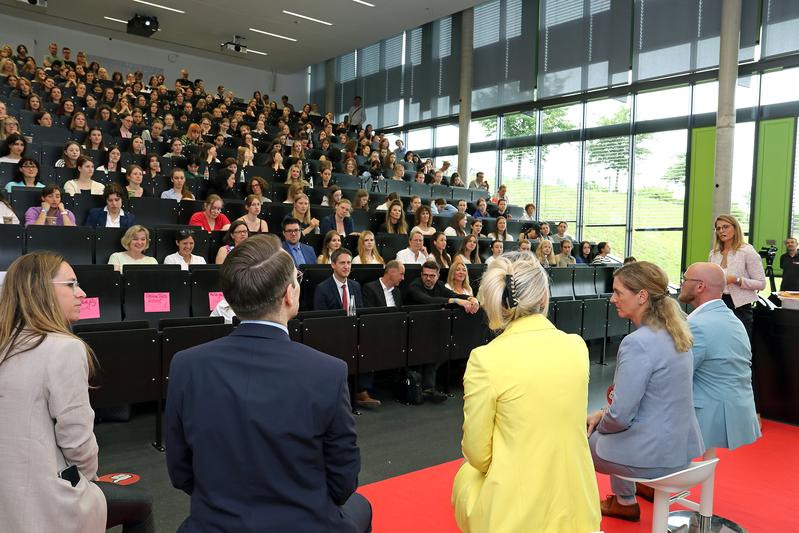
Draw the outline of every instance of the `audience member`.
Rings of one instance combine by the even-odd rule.
[[[500,198],[497,203],[497,208],[493,210],[492,215],[496,218],[502,217],[508,220],[513,218],[508,207],[508,202],[504,198]]]
[[[582,241],[576,257],[576,262],[580,264],[591,264],[594,258],[594,256],[591,243],[587,241]]]
[[[257,195],[251,194],[245,198],[244,205],[246,210],[245,214],[238,218],[237,220],[245,223],[250,233],[268,232],[268,226],[267,222],[259,217],[262,206],[261,200]]]
[[[466,232],[467,218],[465,214],[458,212],[453,215],[449,226],[445,228],[444,233],[447,236],[453,236],[451,237],[459,236],[461,237],[466,236]]]
[[[447,281],[445,287],[458,294],[469,296],[474,296],[473,291],[470,285],[467,268],[461,259],[456,259],[449,269]]]
[[[415,225],[411,231],[417,230],[425,236],[432,236],[437,230],[431,225],[432,221],[432,213],[429,207],[421,204],[415,211]]]
[[[360,233],[357,246],[357,255],[352,259],[352,264],[384,264],[385,262],[379,253],[376,246],[375,237],[372,232],[367,230]]]
[[[390,205],[395,201],[399,201],[399,194],[395,192],[388,193],[388,195],[384,203],[379,205],[374,209],[377,211],[388,211]]]
[[[551,230],[548,222],[540,222],[539,228],[540,240],[547,240],[552,241]]]
[[[659,266],[648,262],[636,262],[615,270],[611,302],[616,306],[619,317],[632,320],[637,329],[625,337],[619,347],[610,404],[587,417],[589,441],[596,471],[610,475],[612,493],[599,504],[603,515],[634,521],[640,520],[640,509],[635,497],[635,484],[621,479],[619,475],[646,478],[657,478],[686,468],[693,458],[703,454],[704,448],[692,401],[693,358],[691,354],[692,336],[679,305],[668,293],[668,276]]]
[[[433,261],[438,265],[440,269],[448,269],[452,262],[452,258],[447,251],[447,239],[445,234],[441,232],[436,232],[432,238],[432,243],[431,252],[426,261]]]
[[[494,240],[491,244],[491,255],[486,259],[485,264],[488,265],[492,262],[498,257],[502,255],[504,251],[504,245],[503,241]]]
[[[148,264],[152,265],[157,264],[157,260],[153,257],[145,255],[145,251],[149,248],[150,242],[150,234],[148,229],[141,225],[132,225],[126,231],[121,240],[121,244],[125,251],[112,253],[108,260],[108,264],[113,265],[116,271],[123,272],[125,265],[133,264],[140,265]]]
[[[330,230],[325,235],[322,246],[322,252],[316,260],[317,264],[331,264],[331,255],[342,246],[342,240],[340,235],[334,230]]]
[[[178,250],[174,253],[166,256],[163,264],[167,265],[176,264],[180,265],[182,270],[189,270],[189,266],[193,264],[206,264],[206,260],[202,257],[192,253],[195,246],[195,240],[193,231],[188,229],[181,229],[176,232],[175,242]]]
[[[753,246],[745,242],[742,230],[736,218],[726,214],[715,217],[715,238],[712,250],[709,255],[709,262],[717,264],[724,270],[726,278],[726,285],[722,298],[724,302],[742,322],[751,341],[753,321],[752,304],[758,300],[758,292],[766,287],[765,273],[760,256]]]
[[[51,184],[41,189],[41,205],[28,208],[25,214],[25,225],[43,225],[66,226],[75,226],[76,222],[75,215],[65,207],[61,200],[61,191],[57,185]]]
[[[537,221],[536,212],[536,208],[535,204],[531,203],[527,203],[524,207],[524,212],[519,219],[522,221]]]
[[[7,481],[0,497],[0,506],[4,531],[57,531],[65,533],[99,532],[123,524],[124,530],[151,533],[155,531],[150,497],[141,488],[97,481],[99,448],[93,431],[95,415],[89,401],[89,380],[98,366],[92,350],[70,330],[70,325],[79,321],[81,305],[86,295],[80,288],[74,271],[64,258],[51,252],[33,252],[16,259],[10,266],[4,280],[0,302],[0,414],[3,430],[3,451],[0,455],[0,467]]]
[[[483,223],[481,219],[473,219],[471,226],[471,234],[478,238],[482,237]]]
[[[0,156],[0,163],[12,163],[17,164],[24,158],[27,147],[27,142],[21,134],[17,133],[12,133],[5,138],[2,147],[2,156]]]
[[[623,263],[625,265],[627,264],[636,262],[637,260],[636,258],[632,256],[627,256],[629,257],[625,257]]]
[[[688,317],[688,323],[693,339],[693,399],[696,415],[706,449],[704,459],[715,458],[715,448],[733,449],[753,442],[761,436],[753,397],[751,364],[752,354],[749,339],[743,325],[721,299],[726,282],[724,271],[717,265],[710,263],[695,263],[688,268],[681,279],[680,301],[695,308]]]
[[[469,358],[464,379],[464,415],[462,449],[466,459],[455,478],[452,495],[456,521],[462,531],[550,531],[587,532],[600,530],[599,496],[582,418],[587,407],[589,364],[587,347],[580,336],[559,331],[545,318],[548,307],[548,277],[532,254],[514,252],[500,257],[491,263],[483,275],[478,296],[488,318],[489,327],[500,334],[487,345],[474,349]],[[558,346],[557,357],[543,350],[530,358],[530,346]],[[540,398],[547,398],[546,407],[542,409]]]
[[[488,191],[489,189],[489,185],[484,179],[484,172],[476,172],[475,179],[470,182],[468,188],[471,189],[482,189]]]
[[[363,298],[365,307],[402,307],[402,294],[399,288],[399,284],[404,280],[405,268],[402,262],[395,260],[391,260],[386,263],[384,269],[384,274],[379,279],[364,284],[363,289]]]
[[[339,234],[340,236],[345,237],[350,234],[354,233],[354,223],[350,216],[351,208],[351,203],[347,198],[341,198],[335,205],[334,213],[325,218],[321,221],[320,228],[322,234],[332,230]]]
[[[496,219],[496,228],[494,232],[489,233],[488,237],[493,240],[508,241],[513,242],[514,238],[512,234],[508,233],[507,228],[507,222],[506,217],[500,216]]]
[[[100,208],[94,208],[89,211],[85,225],[92,228],[105,227],[120,228],[126,230],[130,227],[135,224],[135,217],[132,213],[127,213],[122,209],[123,197],[127,196],[123,188],[118,183],[112,183],[105,186],[103,197],[107,206]]]
[[[293,207],[290,216],[298,220],[300,224],[303,236],[313,233],[320,233],[319,227],[320,223],[319,220],[311,216],[310,207],[310,201],[307,195],[302,192],[295,197]]]
[[[189,226],[198,226],[209,232],[214,231],[225,231],[229,229],[231,223],[225,214],[221,212],[225,203],[218,195],[212,194],[207,196],[204,205],[204,210],[193,214],[189,221]]]
[[[593,265],[615,265],[619,264],[619,261],[609,255],[611,251],[610,243],[606,242],[599,242],[597,246],[598,250],[597,255],[593,259],[590,264]]]
[[[67,181],[64,185],[64,192],[72,196],[80,194],[84,191],[88,191],[93,195],[102,195],[104,191],[105,187],[102,183],[92,179],[94,174],[94,164],[90,157],[83,156],[78,156],[76,167],[77,178]]]
[[[14,180],[9,182],[5,187],[5,191],[10,194],[13,187],[30,187],[43,188],[44,184],[40,180],[40,167],[38,162],[34,158],[24,157],[17,163],[17,171]]]
[[[367,532],[371,530],[371,511],[368,501],[355,492],[361,463],[349,398],[346,363],[290,340],[286,323],[296,315],[299,305],[299,274],[274,236],[257,235],[234,250],[219,272],[224,297],[242,323],[230,336],[178,353],[170,364],[170,390],[166,410],[167,465],[172,485],[191,495],[191,512],[181,529],[198,529],[294,531],[300,523],[308,530]],[[210,380],[217,385],[209,389],[204,384]],[[256,390],[246,383],[258,383]],[[214,440],[200,437],[213,434]]]
[[[232,222],[223,239],[223,245],[218,249],[215,261],[215,264],[222,265],[225,260],[233,249],[247,239],[251,235],[245,221],[237,220]]]
[[[552,242],[547,240],[542,240],[537,247],[535,251],[535,255],[539,262],[543,267],[548,268],[558,265],[558,258],[554,251]]]
[[[522,252],[530,252],[531,250],[531,242],[526,239],[520,239],[520,240],[517,247],[517,251]]]
[[[125,176],[127,183],[126,189],[129,198],[134,198],[149,197],[150,193],[145,189],[142,186],[144,175],[143,169],[138,165],[132,164],[127,167],[127,170]]]
[[[427,262],[428,256],[427,252],[424,246],[424,238],[421,232],[415,229],[409,236],[408,247],[400,251],[396,255],[396,260],[397,260],[405,264],[417,264],[421,265]]]
[[[297,218],[287,217],[282,221],[282,229],[284,240],[282,246],[285,251],[289,253],[297,267],[304,264],[316,264],[316,256],[313,248],[299,241],[301,233],[300,222]]]
[[[560,241],[561,245],[561,253],[556,255],[557,262],[556,266],[561,267],[566,267],[571,266],[576,264],[576,260],[574,256],[571,255],[573,247],[571,239],[563,239]]]
[[[65,145],[61,158],[57,160],[54,166],[57,168],[77,168],[77,162],[81,154],[81,145],[75,141],[68,141]]]
[[[463,241],[460,248],[453,259],[457,260],[459,258],[466,264],[480,264],[481,262],[480,258],[477,238],[473,235],[468,235]]]
[[[405,215],[403,209],[402,202],[398,200],[393,200],[390,204],[389,208],[386,212],[385,222],[380,225],[379,232],[383,233],[404,234],[408,234],[408,227],[405,219]]]
[[[192,200],[195,198],[193,194],[186,185],[186,180],[184,170],[178,167],[174,167],[170,173],[170,180],[172,184],[172,188],[162,192],[161,197],[163,199],[171,199],[179,202],[184,199],[188,200]]]
[[[779,266],[782,271],[782,280],[780,288],[783,291],[799,291],[799,253],[797,253],[797,238],[790,237],[785,240],[786,252],[780,256]]]
[[[557,226],[557,230],[556,234],[551,236],[552,242],[558,243],[564,240],[574,241],[573,237],[566,233],[568,226],[567,222],[563,221],[560,221]]]
[[[439,215],[445,217],[453,216],[454,214],[458,212],[456,207],[448,203],[442,198],[436,198],[430,207],[431,211],[434,215]]]
[[[491,199],[491,202],[498,205],[500,200],[505,200],[506,203],[509,203],[510,201],[507,195],[507,188],[504,184],[500,184],[496,193]]]

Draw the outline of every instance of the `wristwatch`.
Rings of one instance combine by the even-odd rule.
[[[736,277],[736,285],[741,286],[741,279],[740,277]]]

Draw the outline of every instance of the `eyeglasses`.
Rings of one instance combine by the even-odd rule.
[[[722,226],[717,226],[715,229],[716,232],[724,231],[732,228],[734,226],[728,225],[720,225]]]
[[[298,284],[301,284],[303,279],[303,272],[298,270],[296,272],[296,277]]]
[[[284,233],[292,234],[300,232],[300,229],[284,229]]]
[[[75,280],[71,280],[69,281],[53,281],[51,282],[55,284],[66,285],[71,286],[73,293],[74,296],[77,296],[80,289],[79,281]]]
[[[686,278],[684,274],[680,276],[680,280],[681,284],[682,284],[687,281],[691,281],[699,283],[700,282],[704,282],[704,280],[693,278]]]

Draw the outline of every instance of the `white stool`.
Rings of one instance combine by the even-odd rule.
[[[710,460],[694,462],[686,469],[655,479],[647,479],[619,476],[619,478],[649,486],[655,490],[651,533],[678,532],[697,532],[701,533],[720,532],[745,532],[740,526],[721,517],[713,516],[714,472],[719,459],[715,458]],[[699,484],[702,484],[699,504],[686,498],[690,493],[690,489]],[[669,506],[674,503],[678,503],[693,511],[680,511],[669,514]]]

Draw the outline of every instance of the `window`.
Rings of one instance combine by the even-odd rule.
[[[694,88],[693,114],[712,113],[716,113],[718,108],[718,95],[719,85],[717,81],[712,81],[696,84]]]
[[[538,207],[539,219],[544,220],[556,220],[577,221],[577,199],[580,174],[581,147],[579,142],[567,143],[541,146],[539,150],[541,161],[541,182],[540,203]]]
[[[490,117],[484,119],[474,120],[470,122],[469,137],[469,143],[475,143],[493,141],[497,141],[498,132],[497,125],[498,117]]]
[[[690,88],[686,86],[671,89],[640,93],[637,95],[636,106],[636,120],[640,121],[675,117],[688,116],[690,109]]]
[[[582,104],[575,104],[567,106],[542,109],[542,133],[549,133],[580,129],[582,121]]]
[[[799,68],[791,68],[773,72],[769,72],[762,75],[762,84],[761,105],[766,105],[794,101],[797,99],[796,87],[799,85]]]
[[[491,193],[496,192],[497,164],[497,151],[485,151],[483,152],[470,153],[469,158],[469,171],[467,175],[461,174],[462,178],[467,184],[473,179],[477,172],[483,172],[485,181],[489,184]],[[511,196],[511,203],[515,202]]]
[[[745,235],[749,233],[750,208],[751,204],[751,193],[753,186],[753,175],[754,155],[756,147],[755,138],[755,122],[750,122],[736,123],[734,135],[733,172],[731,186],[731,212],[739,221]]]
[[[678,282],[681,262],[684,216],[687,129],[638,135],[635,139],[635,166],[633,200],[633,232],[631,253],[639,259],[653,262],[664,268],[672,282]]]
[[[587,141],[585,145],[585,179],[583,189],[583,239],[595,242],[603,241],[610,242],[617,254],[623,257],[626,249],[626,234],[630,138],[626,136],[604,138]]]
[[[412,130],[408,132],[407,150],[416,151],[428,150],[432,148],[432,131],[429,127],[424,129]]]
[[[513,138],[528,136],[534,136],[536,132],[536,119],[534,110],[529,112],[506,115],[502,118],[502,139]]]
[[[449,125],[438,126],[436,129],[436,137],[435,141],[436,147],[440,147],[457,146],[459,138],[459,129],[457,125]]]
[[[531,146],[522,148],[507,149],[502,151],[501,162],[501,183],[508,187],[508,195],[514,205],[522,205],[534,201],[536,170],[536,148]]]
[[[629,123],[630,119],[630,103],[631,97],[627,96],[613,98],[586,102],[586,127],[590,127],[605,126],[617,124]]]

